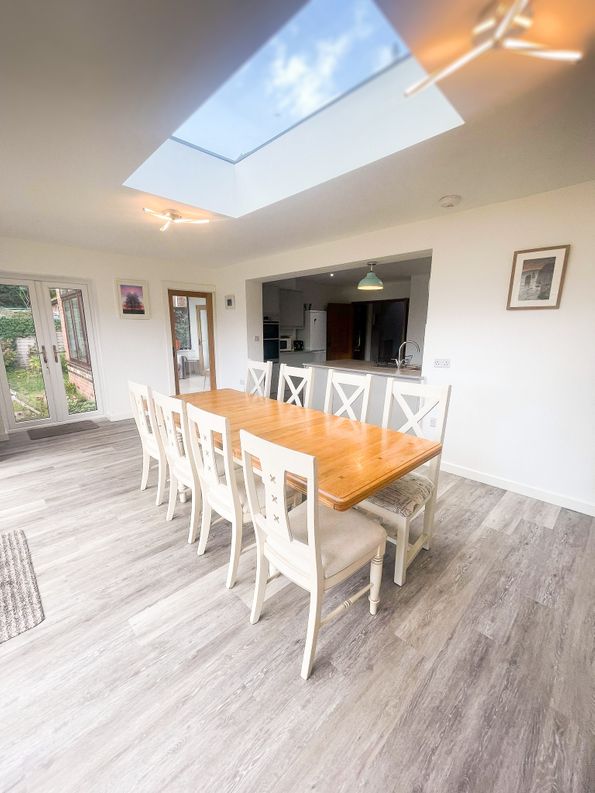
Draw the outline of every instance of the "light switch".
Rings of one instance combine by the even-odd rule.
[[[450,359],[442,358],[436,358],[438,359],[434,359],[434,368],[450,368]]]

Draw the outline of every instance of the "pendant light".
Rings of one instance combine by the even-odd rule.
[[[368,265],[370,269],[368,273],[360,280],[357,286],[358,290],[373,291],[383,290],[383,283],[379,277],[374,273],[373,269],[376,263],[377,262],[369,262]]]

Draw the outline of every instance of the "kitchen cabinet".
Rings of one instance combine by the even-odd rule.
[[[285,363],[291,366],[308,366],[314,363],[323,363],[326,359],[326,354],[324,350],[318,351],[293,351],[281,352],[279,356],[280,363]]]
[[[266,319],[279,320],[280,310],[280,291],[279,287],[265,283],[263,286],[263,317]]]
[[[304,327],[304,318],[303,295],[301,291],[282,288],[278,290],[279,296],[279,317],[280,325],[283,327],[300,329]]]

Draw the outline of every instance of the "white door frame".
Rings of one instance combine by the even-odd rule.
[[[3,360],[0,353],[0,402],[4,404],[6,429],[9,433],[39,426],[51,426],[79,421],[89,418],[96,418],[103,415],[103,398],[101,384],[98,347],[96,337],[95,313],[93,309],[88,282],[75,279],[8,273],[0,273],[0,283],[28,286],[31,302],[31,308],[40,350],[41,363],[49,414],[48,418],[30,420],[23,422],[16,422]],[[52,344],[58,345],[49,298],[50,288],[62,288],[79,289],[82,294],[87,337],[97,410],[76,414],[69,414],[68,412],[61,371],[58,373],[55,368],[59,364],[53,360]],[[42,345],[46,347],[46,363],[41,352]]]

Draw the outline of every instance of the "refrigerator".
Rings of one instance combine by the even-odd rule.
[[[304,345],[306,351],[322,350],[326,351],[327,345],[327,315],[326,311],[318,310],[306,310],[304,313],[304,329],[303,333]]]

